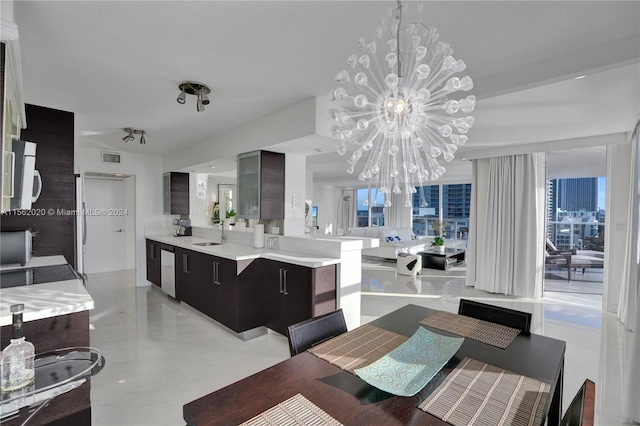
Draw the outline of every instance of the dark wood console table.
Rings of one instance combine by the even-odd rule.
[[[465,250],[461,249],[445,249],[445,253],[437,253],[433,251],[428,251],[418,252],[417,254],[421,256],[422,260],[422,267],[434,269],[446,270],[452,267],[460,265],[464,263],[466,254]]]

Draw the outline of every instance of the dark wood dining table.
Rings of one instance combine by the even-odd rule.
[[[445,366],[422,390],[412,397],[398,397],[373,387],[358,377],[307,352],[302,353],[223,388],[184,405],[183,416],[188,425],[237,425],[300,393],[335,419],[346,425],[439,425],[447,423],[417,408],[417,407],[443,380],[450,371],[465,357],[470,357],[549,384],[551,397],[547,399],[542,424],[557,425],[561,418],[565,342],[541,335],[521,333],[505,350],[466,338],[458,351]],[[375,326],[409,337],[420,327],[419,321],[433,314],[436,310],[410,304],[370,322]],[[436,333],[451,335],[440,330],[432,329]]]

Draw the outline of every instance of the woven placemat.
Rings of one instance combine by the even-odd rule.
[[[328,341],[309,349],[309,352],[353,374],[355,369],[364,367],[376,361],[406,341],[408,337],[367,324],[353,330],[338,336]]]
[[[444,311],[440,311],[420,321],[421,324],[468,338],[497,347],[504,349],[517,337],[520,332],[518,329],[473,318]]]
[[[275,425],[280,426],[341,426],[342,424],[329,415],[306,398],[300,394],[296,395],[241,424],[241,426],[271,426]]]
[[[418,408],[455,426],[480,425],[540,425],[543,416],[545,404],[549,394],[550,385],[470,358],[465,358],[427,398]]]

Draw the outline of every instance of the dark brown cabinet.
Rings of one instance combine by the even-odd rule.
[[[40,172],[42,180],[42,191],[39,198],[32,206],[31,212],[47,212],[72,211],[76,210],[74,163],[74,113],[27,104],[25,107],[27,127],[21,131],[21,140],[37,143],[35,168]],[[34,256],[62,255],[77,270],[75,247],[75,214],[16,214],[6,213],[0,217],[1,230],[28,229],[37,234],[33,242]]]
[[[189,215],[189,173],[173,172],[163,174],[163,212],[166,214],[172,214]]]
[[[285,154],[266,151],[256,151],[238,155],[237,170],[238,181],[237,185],[238,193],[238,204],[237,213],[239,217],[249,219],[284,219],[284,193],[285,171]]]
[[[244,297],[240,297],[237,278],[238,272],[238,266],[245,262],[239,262],[210,255],[202,255],[202,296],[205,301],[201,311],[217,321],[235,331],[240,331],[239,317],[242,310],[241,303],[246,301]]]
[[[288,325],[336,310],[336,266],[332,265],[316,268],[312,268],[260,258],[236,261],[178,247],[175,247],[175,279],[176,299],[187,304],[221,324],[238,333],[265,326],[286,336]],[[153,277],[155,273],[156,263],[160,264],[160,243],[147,239],[147,277]]]
[[[286,336],[288,326],[307,319],[330,312],[336,308],[336,269],[334,265],[317,268],[311,268],[280,262],[268,260],[262,260],[262,278],[263,322],[265,326]]]
[[[175,277],[176,299],[184,302],[201,311],[204,304],[202,296],[201,275],[201,261],[202,255],[201,253],[176,247],[175,252]]]
[[[156,285],[161,287],[161,261],[160,244],[161,243],[146,239],[146,274],[147,280]]]

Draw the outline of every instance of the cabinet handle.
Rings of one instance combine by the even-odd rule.
[[[283,269],[279,269],[279,284],[280,288],[279,289],[281,294],[284,293],[283,286]]]
[[[220,284],[219,275],[219,262],[214,262],[214,283],[218,285]]]
[[[150,258],[152,259],[156,259],[155,252],[155,245],[156,244],[152,243],[150,245],[151,254]]]
[[[284,287],[284,294],[285,296],[288,295],[287,286],[287,272],[289,272],[285,269],[283,269],[283,274],[282,272],[283,277]]]
[[[185,273],[189,273],[188,263],[189,257],[189,255],[187,254],[183,254],[183,272]]]

